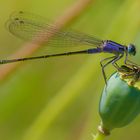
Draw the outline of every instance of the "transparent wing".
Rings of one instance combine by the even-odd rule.
[[[94,47],[99,47],[103,44],[102,40],[97,39],[91,36],[87,35],[83,33],[77,32],[70,30],[64,30],[58,31],[56,26],[50,22],[46,19],[42,17],[31,13],[25,12],[20,11],[20,12],[13,13],[10,17],[6,25],[7,25],[8,30],[14,35],[25,40],[28,40],[33,42],[34,44],[39,39],[45,38],[45,37],[49,36],[54,33],[53,37],[49,38],[49,41],[44,42],[44,44],[46,44],[52,47],[52,46],[61,47],[69,47],[81,45],[86,45]]]

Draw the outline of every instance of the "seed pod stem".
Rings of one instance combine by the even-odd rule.
[[[98,131],[96,135],[94,137],[93,135],[93,140],[104,140],[106,136],[107,135],[105,135],[99,131]]]

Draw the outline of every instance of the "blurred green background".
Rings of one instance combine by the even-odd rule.
[[[100,54],[94,56],[82,55],[76,56],[62,57],[43,60],[25,62],[21,65],[3,80],[1,81],[0,90],[0,140],[51,140],[91,140],[94,138],[91,136],[97,132],[97,127],[101,121],[98,112],[98,106],[101,93],[105,84],[103,78],[99,62],[104,57],[108,56],[108,54]],[[105,39],[111,39],[120,43],[125,44],[132,42],[137,45],[137,55],[132,60],[139,64],[140,52],[140,42],[139,38],[140,36],[140,13],[139,15],[140,4],[140,0],[94,0],[86,10],[70,24],[70,27],[83,32]],[[12,12],[21,10],[35,13],[53,20],[59,16],[65,14],[63,13],[77,1],[75,0],[26,0],[22,1],[18,0],[0,0],[0,58],[6,58],[18,50],[19,48],[25,42],[10,34],[5,27],[5,23]],[[140,117],[137,117],[131,124],[121,129],[115,129],[108,138],[111,140],[126,139],[128,140],[140,138],[139,129],[140,131]],[[116,70],[110,65],[106,70],[108,76]]]

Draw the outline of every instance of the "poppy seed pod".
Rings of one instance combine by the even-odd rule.
[[[110,131],[115,128],[119,128],[128,125],[140,112],[140,89],[137,87],[129,85],[128,84],[125,80],[121,79],[120,74],[118,73],[114,73],[110,78],[108,81],[107,85],[104,89],[100,100],[99,109],[99,113],[101,117],[102,121],[102,123],[99,129],[102,133],[110,134],[109,133]]]

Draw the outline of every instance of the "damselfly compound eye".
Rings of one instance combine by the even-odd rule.
[[[131,55],[135,55],[136,53],[136,49],[135,45],[131,44],[129,44],[128,47],[128,53]]]

